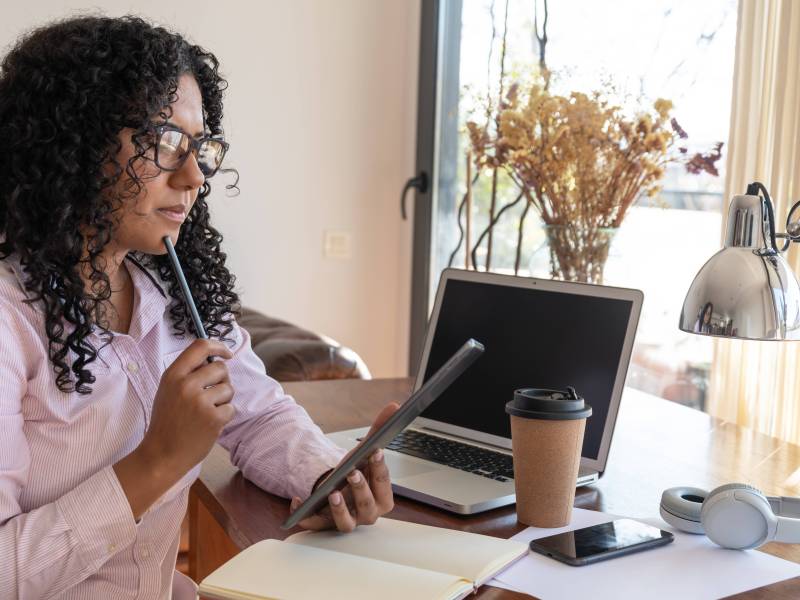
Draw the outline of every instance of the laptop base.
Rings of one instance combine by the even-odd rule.
[[[394,493],[456,514],[469,515],[509,505],[515,502],[514,481],[510,479],[502,482],[449,467],[445,465],[386,449],[384,454],[392,479]],[[348,450],[356,445],[359,439],[365,435],[369,428],[360,428],[328,434],[328,438],[341,447]],[[581,469],[576,486],[588,485],[598,480],[598,472]]]

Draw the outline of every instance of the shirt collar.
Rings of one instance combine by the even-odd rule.
[[[7,264],[18,283],[20,288],[26,297],[30,298],[30,295],[27,290],[25,284],[24,273],[20,262],[16,254],[11,254],[2,260]]]
[[[132,320],[127,334],[136,339],[141,339],[155,326],[163,320],[165,311],[170,302],[170,296],[166,293],[160,280],[152,270],[145,267],[136,259],[128,254],[128,268],[134,288],[134,300]]]
[[[133,272],[135,271],[143,273],[149,281],[150,284],[155,287],[164,299],[168,299],[168,295],[165,291],[161,281],[157,279],[151,271],[145,267],[133,256],[129,254],[125,257],[129,262],[135,266],[135,269],[128,269],[133,279]]]
[[[164,288],[163,284],[153,271],[141,264],[139,260],[129,254],[126,258],[129,266],[128,270],[130,274],[134,288],[134,298],[133,317],[128,334],[135,338],[139,338],[147,334],[153,326],[163,318],[165,310],[170,301],[170,297]],[[11,269],[23,293],[29,298],[31,297],[25,286],[26,277],[18,255],[12,254],[4,260]]]

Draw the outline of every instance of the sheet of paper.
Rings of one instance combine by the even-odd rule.
[[[675,536],[674,542],[665,546],[581,567],[572,567],[539,554],[531,553],[507,568],[488,584],[524,592],[545,600],[571,599],[584,596],[590,589],[593,600],[646,597],[650,600],[672,600],[676,598],[715,599],[800,576],[800,565],[757,551],[736,551],[719,548],[705,537],[677,532],[657,518],[639,520],[672,532]],[[557,529],[528,528],[510,539],[526,542],[557,533],[614,520],[613,515],[575,508],[570,526]]]

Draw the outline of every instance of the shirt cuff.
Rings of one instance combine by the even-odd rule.
[[[98,568],[113,555],[133,542],[137,534],[137,527],[127,498],[111,465],[103,469],[54,502],[65,520],[72,528],[82,545],[82,554],[88,564],[92,564]]]
[[[313,491],[313,487],[321,475],[337,466],[347,452],[343,449],[331,444],[331,449],[329,453],[318,455],[308,456],[302,469],[303,476],[298,483],[298,494],[301,499],[308,498]]]

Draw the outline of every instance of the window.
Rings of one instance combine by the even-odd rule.
[[[430,234],[427,271],[415,268],[415,285],[425,285],[429,310],[441,270],[449,265],[464,268],[466,257],[458,217],[466,187],[467,119],[480,118],[487,99],[499,97],[501,59],[507,80],[530,77],[539,62],[540,47],[534,27],[535,11],[540,35],[547,7],[545,62],[553,74],[550,88],[554,93],[591,92],[610,82],[613,86],[612,99],[632,112],[662,97],[674,102],[673,114],[691,137],[692,149],[707,149],[717,142],[727,143],[736,27],[736,0],[711,0],[701,3],[684,0],[618,0],[607,4],[589,0],[523,0],[443,0],[436,2],[438,51],[427,55],[437,63],[435,90],[436,131],[433,156]],[[723,196],[725,148],[717,164],[719,176],[687,174],[682,166],[673,164],[666,173],[660,197],[639,199],[612,240],[603,283],[643,290],[646,297],[627,384],[702,409],[711,361],[711,340],[685,334],[676,329],[683,297],[699,267],[719,248],[722,212],[728,205]],[[549,260],[544,231],[532,210],[519,231],[524,201],[506,210],[492,231],[490,270],[550,278]],[[475,244],[488,223],[491,177],[478,177],[473,188],[472,251],[478,269],[487,268],[488,237]],[[511,182],[499,180],[496,209],[512,202],[517,192]],[[411,327],[425,328],[416,318]]]

